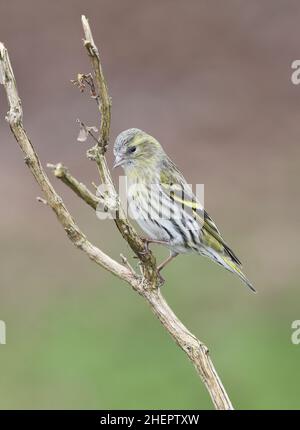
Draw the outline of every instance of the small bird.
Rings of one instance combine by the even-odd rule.
[[[256,291],[241,269],[241,262],[224,240],[218,228],[194,194],[179,170],[167,155],[158,141],[153,137],[138,128],[131,128],[119,134],[116,139],[114,146],[115,163],[113,167],[122,166],[127,178],[127,197],[130,214],[137,222],[141,228],[149,237],[146,241],[148,247],[149,242],[165,245],[170,251],[170,255],[158,268],[159,272],[175,257],[179,254],[193,252],[207,257],[236,275],[254,292]]]

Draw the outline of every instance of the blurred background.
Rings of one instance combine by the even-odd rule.
[[[113,102],[111,140],[122,130],[132,127],[142,128],[157,137],[191,184],[205,183],[205,207],[218,224],[225,238],[244,263],[245,272],[258,290],[258,295],[251,294],[237,278],[205,259],[195,256],[181,256],[165,270],[166,283],[163,292],[171,306],[186,325],[209,346],[212,358],[235,407],[247,409],[300,408],[300,347],[291,343],[291,322],[300,318],[299,263],[299,151],[300,88],[291,83],[291,62],[300,58],[300,3],[295,0],[229,0],[225,2],[214,0],[153,0],[77,1],[12,0],[0,2],[0,40],[8,46],[24,108],[24,123],[43,164],[63,161],[76,176],[88,185],[98,180],[95,165],[84,157],[89,145],[76,143],[78,118],[90,125],[98,124],[97,109],[86,93],[82,95],[69,81],[79,72],[89,73],[90,65],[82,44],[81,13],[89,17],[95,40],[99,47]],[[0,317],[7,325],[7,345],[0,345],[0,408],[157,408],[213,408],[209,397],[192,366],[153,316],[146,303],[119,280],[97,267],[71,245],[51,211],[36,201],[40,191],[23,161],[23,157],[4,119],[7,108],[4,91],[0,87],[0,196],[1,200],[0,249]],[[93,212],[53,177],[53,182],[84,232],[108,254],[118,259],[121,252],[130,257],[131,253],[111,221],[99,221]],[[159,260],[167,254],[163,249],[153,248]],[[112,166],[113,156],[110,145],[107,162]],[[120,170],[113,173],[116,184]]]

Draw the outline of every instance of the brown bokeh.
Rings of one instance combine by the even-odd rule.
[[[299,89],[290,82],[291,62],[299,57],[299,29],[297,24],[300,8],[296,1],[234,2],[189,1],[186,5],[179,1],[146,2],[133,0],[92,2],[66,1],[59,3],[28,1],[2,2],[0,18],[1,37],[10,50],[25,110],[25,124],[43,160],[63,161],[76,168],[82,178],[90,171],[90,166],[83,158],[84,148],[75,142],[76,132],[75,118],[79,117],[92,124],[97,121],[94,107],[70,86],[69,80],[79,71],[89,71],[89,65],[81,44],[80,14],[84,13],[90,18],[94,33],[100,47],[113,104],[112,139],[122,130],[133,126],[144,129],[157,137],[191,182],[205,183],[206,188],[206,205],[234,242],[235,225],[244,227],[242,243],[244,259],[251,248],[255,252],[260,269],[267,274],[275,263],[280,272],[275,275],[277,279],[295,269],[297,255],[290,250],[297,243],[293,238],[299,227],[297,201]],[[40,220],[32,200],[32,180],[22,167],[17,150],[3,119],[6,106],[1,96],[2,200],[6,202],[2,215],[8,230],[25,218],[24,209]],[[280,251],[274,244],[280,235]],[[56,228],[50,222],[47,229]]]

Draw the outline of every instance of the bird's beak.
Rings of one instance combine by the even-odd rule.
[[[117,167],[121,166],[125,161],[125,159],[119,156],[118,158],[118,155],[115,159],[115,164],[113,165],[113,169],[115,169]]]

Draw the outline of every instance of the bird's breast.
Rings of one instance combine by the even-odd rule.
[[[176,252],[188,252],[192,249],[196,249],[199,244],[200,227],[196,221],[187,213],[183,210],[181,206],[174,203],[162,190],[159,184],[145,184],[135,183],[128,187],[128,208],[130,216],[137,222],[142,229],[151,239],[162,240],[168,242],[172,250],[176,248]]]

